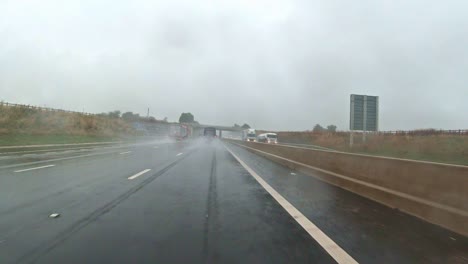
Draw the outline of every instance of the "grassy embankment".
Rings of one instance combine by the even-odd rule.
[[[361,135],[354,135],[355,143],[351,149],[349,143],[349,133],[324,133],[302,132],[278,132],[279,140],[283,142],[295,143],[312,144],[341,151],[366,154],[420,160],[447,163],[464,165],[468,165],[468,136],[464,135],[415,135],[411,136],[399,135],[367,135],[367,140],[363,144]]]
[[[127,123],[119,119],[115,119],[103,116],[88,116],[76,113],[58,112],[49,112],[33,109],[17,107],[0,106],[0,146],[17,145],[48,144],[81,143],[94,142],[115,141],[127,136],[136,134],[134,129]]]

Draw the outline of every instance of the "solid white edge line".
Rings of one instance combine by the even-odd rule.
[[[308,232],[310,236],[320,244],[328,253],[332,257],[339,263],[359,263],[354,259],[322,231],[314,224],[272,187],[265,181],[252,169],[245,163],[226,146],[225,147],[231,154],[257,181],[300,225]]]
[[[128,177],[128,180],[132,180],[152,170],[150,169],[146,169],[132,176]]]
[[[179,153],[175,156],[179,156],[183,154],[184,153]]]
[[[132,153],[132,151],[127,151],[125,152],[118,153],[121,155]]]
[[[44,168],[53,167],[56,165],[47,165],[43,166],[31,168],[19,170],[14,171],[15,173],[28,171],[33,170],[41,169]]]

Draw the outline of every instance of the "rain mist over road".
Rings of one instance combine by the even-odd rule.
[[[362,1],[358,2],[328,1],[149,1],[118,2],[112,1],[47,1],[0,1],[0,100],[89,112],[134,111],[144,115],[149,106],[152,116],[177,120],[181,112],[192,112],[201,123],[230,125],[244,122],[259,128],[285,130],[311,129],[315,123],[337,125],[339,129],[347,129],[349,120],[349,93],[380,95],[381,130],[428,128],[459,129],[468,123],[466,90],[468,62],[468,32],[467,3],[460,1]]]

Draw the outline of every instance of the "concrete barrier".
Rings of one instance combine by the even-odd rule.
[[[232,140],[226,140],[279,163],[313,176],[319,179],[389,206],[400,210],[446,228],[463,235],[468,236],[468,166],[464,166],[391,158],[322,150],[317,150],[291,146],[283,146]]]

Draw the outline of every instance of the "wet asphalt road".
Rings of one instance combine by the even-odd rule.
[[[26,163],[24,156],[12,157],[0,165],[0,263],[264,263],[335,263],[334,259],[309,235],[233,157],[219,141],[207,142],[192,142],[139,144],[112,151],[101,149],[86,150],[86,154],[73,152],[36,155],[33,164],[20,165]],[[230,149],[359,263],[468,263],[468,239],[340,189],[280,166],[233,145],[229,145]],[[55,166],[26,171],[20,170],[49,165]],[[51,213],[60,213],[60,218],[48,218]]]

